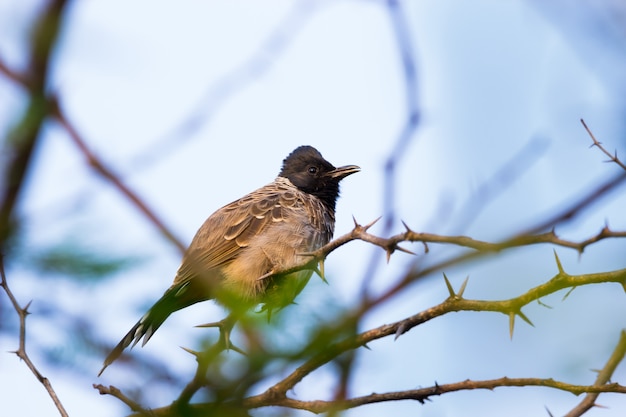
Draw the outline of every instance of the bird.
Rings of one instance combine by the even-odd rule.
[[[283,160],[282,167],[274,181],[222,207],[209,216],[198,230],[184,254],[172,284],[163,295],[130,330],[105,359],[98,376],[132,344],[131,348],[141,341],[143,347],[157,330],[172,313],[199,302],[213,299],[227,309],[233,317],[260,304],[270,314],[291,304],[308,282],[314,270],[306,269],[282,275],[275,273],[288,270],[311,260],[309,254],[331,241],[334,231],[336,202],[339,195],[339,184],[342,179],[361,170],[356,164],[336,167],[322,157],[319,151],[311,146],[299,146]]]

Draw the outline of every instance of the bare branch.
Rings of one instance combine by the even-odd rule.
[[[613,154],[607,151],[603,146],[595,137],[583,119],[580,120],[593,142],[592,146],[598,147],[604,154],[608,156],[610,161],[615,163],[623,169],[626,170],[626,166],[617,156],[617,151]]]
[[[51,109],[51,113],[67,132],[74,143],[87,160],[88,164],[99,174],[106,179],[140,211],[175,247],[182,253],[186,251],[186,246],[171,231],[150,207],[138,195],[135,191],[131,190],[129,186],[125,184],[119,176],[99,158],[95,154],[88,146],[83,138],[78,132],[76,128],[69,120],[63,111],[56,97],[50,99]]]
[[[601,387],[612,386],[616,384],[609,384],[612,375],[617,367],[621,362],[626,354],[626,331],[622,330],[619,341],[612,354],[602,370],[598,374],[597,378],[594,384],[595,387]],[[582,415],[597,404],[595,402],[601,391],[588,391],[588,392],[584,399],[578,405],[565,415],[565,417],[577,417]]]
[[[29,357],[26,351],[26,318],[29,313],[28,310],[30,302],[24,307],[21,307],[8,285],[5,272],[4,263],[4,257],[0,252],[0,278],[1,276],[0,286],[7,295],[19,317],[19,347],[14,353],[23,361],[39,381],[44,387],[48,393],[59,412],[62,417],[67,417],[68,415],[50,382],[45,376],[43,376]]]
[[[13,70],[0,58],[0,73],[4,74],[7,78],[16,83],[24,87],[28,87],[29,81],[26,75]]]
[[[452,392],[482,389],[493,390],[500,387],[521,387],[532,386],[552,388],[578,395],[585,393],[626,393],[626,386],[615,383],[602,385],[577,385],[555,380],[550,378],[545,379],[539,378],[513,378],[504,377],[497,379],[476,381],[470,380],[441,385],[436,383],[431,387],[409,390],[383,393],[379,394],[375,393],[369,395],[348,399],[340,402],[319,400],[311,401],[304,401],[286,397],[275,397],[266,401],[257,397],[251,397],[242,404],[245,408],[257,408],[269,406],[278,406],[309,411],[317,414],[335,410],[349,409],[368,404],[393,401],[412,400],[422,403],[432,397]],[[210,404],[195,404],[189,406],[194,415],[201,415],[212,408]],[[152,410],[155,416],[163,416],[172,415],[170,406]]]
[[[137,413],[142,416],[146,416],[151,417],[157,415],[149,410],[143,407],[139,404],[125,395],[124,396],[123,392],[114,386],[109,386],[107,387],[101,384],[93,384],[93,388],[99,391],[100,395],[109,395],[113,396],[121,401],[129,407],[133,412]]]
[[[22,117],[5,140],[4,157],[6,161],[6,171],[0,174],[6,179],[1,182],[0,195],[0,251],[13,228],[12,222],[14,218],[13,211],[19,196],[41,128],[47,116],[47,109],[45,85],[48,77],[48,63],[61,26],[62,16],[66,2],[62,0],[49,1],[39,15],[31,32],[28,74],[17,74],[3,64],[0,68],[4,74],[13,80],[21,83],[30,93],[29,101]]]

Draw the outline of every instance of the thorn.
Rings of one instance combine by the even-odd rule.
[[[355,217],[354,216],[353,214],[352,218],[354,223],[354,227],[357,228],[360,226]]]
[[[533,327],[535,327],[534,325],[528,318],[520,309],[517,313],[523,320]]]
[[[183,347],[184,346],[179,346],[181,349],[191,354],[197,358],[201,357],[200,356],[200,352],[198,352],[189,348]]]
[[[560,260],[556,251],[556,249],[554,249],[555,260],[556,260],[558,271],[559,269],[559,275],[563,274],[564,275],[565,273]]]
[[[509,326],[510,338],[512,341],[514,331],[514,327],[516,314],[514,312],[510,312],[509,315]]]
[[[423,241],[422,243],[424,247],[425,253],[429,253],[429,248],[427,243]]]
[[[227,350],[232,350],[244,356],[248,356],[248,354],[243,350],[239,348],[231,342],[229,342],[227,348]]]
[[[545,406],[546,412],[548,413],[549,417],[554,417],[550,410],[549,410],[547,406]]]
[[[24,314],[27,315],[31,314],[28,310],[30,307],[32,303],[32,300],[31,300],[25,305],[26,306],[22,309]]]
[[[562,301],[565,301],[573,291],[576,287],[577,286],[572,286],[574,287],[571,287],[569,291],[563,296]]]
[[[367,344],[363,344],[362,347],[366,348],[366,349],[371,351],[372,350]]]
[[[406,322],[402,322],[398,327],[395,334],[394,341],[398,339],[400,336],[406,332],[407,328]]]
[[[461,286],[461,287],[457,295],[458,298],[462,298],[467,285],[469,279],[469,275],[468,275]]]
[[[454,298],[456,295],[452,286],[447,277],[445,273],[443,273],[444,278],[449,294],[449,298]]]
[[[366,231],[375,224],[383,217],[381,216],[380,216],[368,224],[363,227],[364,229],[364,231]]]
[[[386,260],[387,264],[389,263],[390,259],[391,256],[394,251],[393,249],[387,249],[386,252]]]
[[[193,326],[196,328],[211,328],[216,327],[221,328],[222,324],[223,326],[222,322],[209,322],[211,323],[207,323]]]
[[[538,304],[549,309],[550,309],[554,308],[552,307],[551,306],[544,303],[539,299],[537,299]]]
[[[318,264],[319,266],[314,269],[314,271],[321,279],[325,284],[329,285],[329,284],[325,277],[324,266],[324,260],[320,260]]]
[[[414,233],[415,232],[411,229],[410,228],[402,219],[401,221],[406,230],[406,232]]]
[[[411,251],[396,245],[395,249],[402,252],[412,255],[417,256],[417,254]]]

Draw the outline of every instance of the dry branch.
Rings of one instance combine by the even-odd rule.
[[[4,264],[4,257],[0,252],[0,285],[8,297],[19,318],[19,346],[17,350],[13,352],[23,361],[39,381],[45,388],[62,417],[68,417],[67,413],[51,384],[47,377],[43,376],[36,366],[31,360],[26,350],[26,318],[29,314],[28,309],[31,303],[27,303],[25,307],[21,307],[8,285],[6,278]]]

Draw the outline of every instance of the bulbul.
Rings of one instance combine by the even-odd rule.
[[[348,175],[360,171],[359,166],[351,165],[335,168],[312,146],[300,146],[285,158],[279,176],[272,182],[219,209],[208,218],[197,232],[186,252],[172,284],[163,295],[133,327],[106,358],[99,376],[130,344],[134,346],[143,338],[142,347],[173,312],[202,301],[214,299],[233,313],[242,312],[261,303],[268,312],[289,305],[310,279],[312,270],[303,270],[281,276],[274,273],[294,267],[311,259],[306,255],[331,241],[334,230],[336,201],[339,195],[339,182]]]

